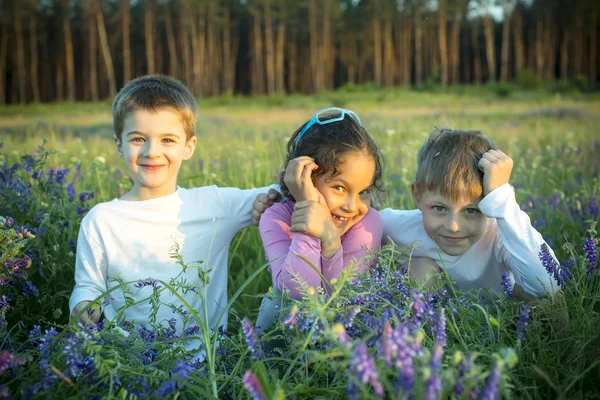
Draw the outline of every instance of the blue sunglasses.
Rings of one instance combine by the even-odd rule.
[[[303,136],[314,124],[325,125],[331,123],[342,121],[345,117],[347,115],[353,118],[358,124],[362,126],[360,119],[357,114],[352,111],[346,109],[335,107],[329,107],[320,110],[316,112],[312,119],[307,123],[305,125],[298,135],[296,139],[295,146],[297,147],[300,140]]]

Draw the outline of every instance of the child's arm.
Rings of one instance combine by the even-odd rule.
[[[81,225],[78,237],[75,272],[75,286],[70,299],[71,318],[79,318],[79,321],[85,324],[92,322],[98,322],[101,314],[101,310],[92,305],[88,311],[81,313],[91,302],[103,293],[107,291],[106,280],[107,265],[106,256],[104,250],[97,239],[90,232],[89,219],[84,218]]]
[[[529,216],[521,210],[516,201],[514,192],[508,183],[512,169],[513,162],[507,155],[498,150],[490,150],[484,154],[479,163],[479,168],[484,172],[483,183],[484,197],[478,205],[481,212],[488,217],[496,219],[498,224],[500,239],[496,250],[501,262],[507,266],[513,273],[516,282],[527,294],[541,298],[549,293],[554,293],[559,289],[557,283],[547,272],[538,255],[544,241],[540,233],[532,227]],[[555,257],[551,249],[550,254]]]
[[[308,287],[317,287],[321,285],[321,277],[309,264],[297,255],[301,255],[321,272],[321,247],[319,239],[301,232],[294,233],[290,232],[291,218],[293,204],[286,203],[273,206],[266,211],[260,220],[259,228],[267,260],[271,261],[270,268],[276,285],[281,289],[288,289],[292,298],[299,299],[303,296],[302,287],[298,281],[303,281]]]

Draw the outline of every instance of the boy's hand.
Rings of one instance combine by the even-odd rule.
[[[326,258],[331,258],[341,247],[340,234],[332,219],[331,213],[325,203],[304,200],[296,202],[294,211],[292,215],[290,230],[292,232],[301,232],[321,240],[321,254]]]
[[[102,311],[100,306],[93,305],[91,301],[82,301],[76,305],[71,315],[72,318],[78,318],[78,321],[86,325],[95,326],[98,321],[99,323]],[[89,309],[85,310],[90,305]]]
[[[323,196],[315,187],[312,180],[312,172],[318,169],[318,165],[314,162],[313,158],[306,156],[302,156],[291,160],[287,165],[284,177],[284,182],[292,195],[297,202],[306,200],[316,202],[324,202]]]
[[[483,173],[483,193],[484,197],[497,188],[509,182],[513,166],[513,160],[500,150],[488,150],[482,157],[478,164],[479,168]]]
[[[279,202],[281,199],[281,193],[273,189],[269,189],[268,193],[261,193],[257,195],[255,200],[253,204],[253,208],[251,212],[253,224],[258,226],[261,216],[266,210],[276,202]]]

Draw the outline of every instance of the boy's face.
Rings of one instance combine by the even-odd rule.
[[[487,226],[488,218],[481,213],[477,207],[479,199],[469,199],[463,198],[456,202],[449,199],[437,192],[427,191],[419,193],[414,182],[411,187],[413,196],[418,208],[422,211],[424,229],[444,253],[453,256],[461,255],[474,245],[483,235]]]
[[[179,116],[168,109],[156,111],[138,110],[126,117],[124,121],[124,128],[120,140],[115,137],[115,141],[118,154],[124,160],[133,180],[134,185],[128,196],[137,200],[146,200],[171,194],[176,190],[177,176],[183,160],[189,159],[193,154],[196,144],[196,136],[188,140]]]

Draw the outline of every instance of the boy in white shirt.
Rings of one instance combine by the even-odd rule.
[[[432,285],[439,277],[442,267],[460,290],[476,290],[485,302],[487,295],[480,289],[488,289],[496,295],[501,294],[503,290],[501,273],[507,272],[513,289],[513,297],[520,300],[530,300],[555,293],[559,288],[556,281],[549,275],[539,258],[539,252],[544,241],[540,233],[532,227],[528,216],[520,209],[509,181],[513,165],[512,159],[496,148],[491,140],[478,131],[462,131],[446,129],[436,129],[424,143],[418,153],[416,180],[410,186],[418,210],[395,210],[388,208],[380,211],[384,224],[384,238],[389,238],[400,247],[417,241],[413,254],[417,259],[411,266],[411,277],[415,279],[425,279],[427,285]]]
[[[177,178],[182,162],[191,158],[198,142],[195,135],[198,106],[193,96],[185,86],[175,79],[164,76],[144,76],[128,83],[117,95],[112,105],[117,154],[124,160],[133,182],[133,188],[121,198],[95,205],[82,221],[78,239],[75,274],[75,287],[70,299],[71,316],[85,323],[98,322],[101,312],[107,319],[115,319],[123,309],[125,319],[145,326],[151,320],[151,304],[146,300],[153,291],[163,286],[158,280],[168,282],[183,270],[171,256],[176,243],[185,263],[204,262],[198,267],[208,271],[210,281],[207,290],[208,327],[216,329],[217,318],[227,304],[227,261],[230,244],[236,232],[252,224],[252,203],[259,192],[266,192],[268,188],[244,190],[212,186],[187,189],[177,186]],[[161,305],[156,316],[156,322],[165,324],[175,319],[177,330],[181,332],[183,323],[171,309],[183,304],[169,289],[160,292]],[[188,304],[202,315],[203,305],[197,293],[202,290],[197,268],[190,268],[177,279],[183,278],[197,289],[179,293]],[[86,312],[92,301],[119,284],[115,278],[123,282],[138,281],[128,286],[134,305],[126,308],[125,294],[117,289],[108,296],[101,310]],[[227,313],[218,324],[227,327]]]

